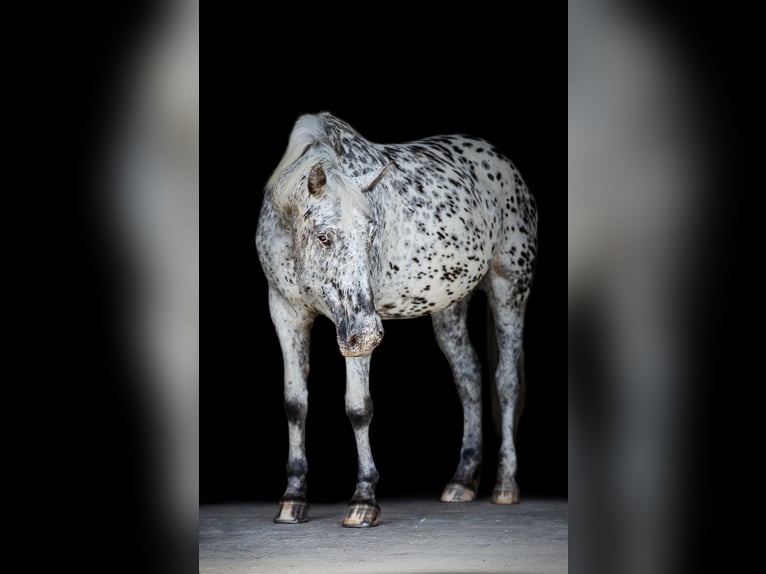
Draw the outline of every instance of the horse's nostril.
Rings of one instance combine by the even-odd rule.
[[[348,344],[352,347],[356,345],[358,340],[358,335],[354,334],[349,338]]]

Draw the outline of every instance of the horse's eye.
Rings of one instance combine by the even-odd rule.
[[[329,236],[325,233],[321,233],[317,235],[316,239],[323,245],[329,245],[330,241],[330,240]]]

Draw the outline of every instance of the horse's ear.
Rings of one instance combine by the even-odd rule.
[[[368,192],[375,188],[388,170],[393,164],[393,162],[389,162],[382,168],[380,172],[375,175],[367,174],[356,179],[362,192]]]
[[[312,196],[319,197],[324,193],[326,182],[326,175],[320,163],[316,163],[312,168],[309,174],[308,183],[308,188],[309,192]]]

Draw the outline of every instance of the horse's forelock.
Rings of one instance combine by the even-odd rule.
[[[354,181],[342,174],[335,174],[338,192],[341,202],[341,209],[345,217],[351,216],[352,211],[357,211],[368,217],[370,214],[370,205],[366,196]]]
[[[274,174],[267,185],[271,195],[271,199],[277,209],[284,213],[292,212],[306,202],[308,198],[308,193],[301,193],[305,186],[310,171],[317,163],[321,164],[325,172],[327,180],[327,188],[337,194],[341,203],[341,210],[345,213],[350,213],[352,209],[359,211],[365,215],[369,215],[370,207],[365,195],[353,179],[345,175],[338,167],[337,159],[333,153],[322,147],[311,147],[280,172]]]
[[[271,193],[271,199],[277,209],[284,214],[295,212],[306,199],[301,193],[302,185],[312,167],[318,163],[322,165],[327,177],[328,187],[337,191],[341,201],[341,208],[344,213],[349,213],[352,207],[366,215],[369,215],[369,203],[352,178],[348,177],[340,170],[336,153],[327,140],[327,132],[324,125],[325,116],[302,116],[296,123],[289,140],[288,146],[280,162],[266,184],[266,190]]]

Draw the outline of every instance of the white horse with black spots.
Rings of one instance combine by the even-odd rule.
[[[355,434],[358,456],[357,486],[342,526],[365,527],[378,525],[381,513],[375,497],[378,476],[367,435],[373,412],[369,389],[370,354],[383,338],[382,319],[412,318],[430,314],[438,343],[450,364],[465,415],[459,465],[440,498],[445,502],[472,501],[477,495],[482,449],[480,364],[468,338],[466,319],[470,295],[477,289],[485,290],[494,319],[498,353],[495,381],[501,414],[502,441],[492,503],[511,504],[519,501],[513,428],[519,393],[519,369],[525,308],[535,264],[537,217],[535,203],[517,169],[495,148],[479,138],[441,135],[406,144],[386,145],[370,143],[342,120],[325,113],[298,118],[283,157],[267,184],[256,237],[258,253],[269,287],[270,311],[283,352],[285,405],[289,435],[287,485],[275,521],[283,524],[307,521],[305,431],[310,328],[320,313],[335,322],[339,350],[346,359],[346,410]]]

